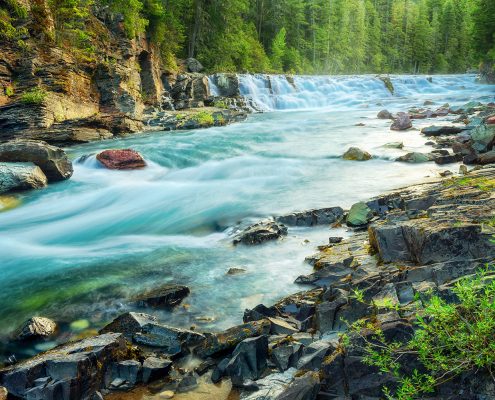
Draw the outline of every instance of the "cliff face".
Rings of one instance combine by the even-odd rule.
[[[95,10],[89,18],[89,29],[92,33],[91,43],[95,51],[89,55],[54,41],[54,17],[45,0],[26,0],[23,5],[27,10],[27,17],[17,23],[28,29],[21,42],[13,40],[2,41],[0,65],[0,141],[20,137],[46,140],[53,143],[85,142],[143,129],[143,122],[158,111],[171,108],[180,109],[202,106],[210,96],[206,76],[198,74],[181,75],[164,69],[159,50],[145,37],[129,40],[123,31],[122,17],[105,9]]]

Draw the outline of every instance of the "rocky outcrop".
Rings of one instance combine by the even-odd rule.
[[[70,178],[73,172],[72,164],[63,150],[57,147],[51,146],[44,142],[28,140],[14,140],[0,145],[0,161],[7,162],[31,162],[35,164],[42,170],[49,182],[54,182],[64,180]]]
[[[47,179],[45,175],[38,166],[32,163],[10,163],[0,162],[0,194],[12,191],[15,191],[41,188],[47,186]]]
[[[62,346],[42,354],[37,357],[0,370],[0,382],[8,391],[11,395],[22,398],[45,399],[89,399],[99,390],[111,386],[109,381],[113,364],[134,358],[135,354],[130,348],[121,334],[105,334]]]
[[[125,149],[121,150],[106,150],[98,154],[96,158],[104,167],[108,169],[119,170],[127,170],[140,169],[146,167],[146,163],[141,154],[133,150],[129,149]]]
[[[344,210],[340,207],[330,207],[332,208],[317,209],[300,212],[295,212],[287,215],[275,217],[275,221],[282,224],[290,226],[305,226],[328,225],[337,223],[343,219],[344,215]]]
[[[242,231],[241,233],[237,234],[233,241],[234,245],[241,244],[250,245],[254,245],[263,243],[267,241],[275,240],[287,235],[288,231],[287,227],[281,223],[275,221],[269,220],[270,221],[261,222],[257,224],[251,226]]]

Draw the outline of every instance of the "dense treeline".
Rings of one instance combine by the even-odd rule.
[[[449,72],[464,72],[486,59],[495,59],[495,0],[93,0],[50,0],[59,33],[72,32],[81,46],[91,47],[91,32],[85,31],[85,21],[92,7],[108,6],[115,12],[122,14],[126,33],[131,38],[145,33],[161,47],[167,65],[173,68],[175,58],[196,57],[210,70],[327,73],[401,72],[412,73]],[[0,29],[3,16],[0,12]]]

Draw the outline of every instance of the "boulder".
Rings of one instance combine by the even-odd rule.
[[[382,146],[382,147],[389,148],[398,149],[402,149],[404,146],[403,142],[389,142]]]
[[[241,400],[276,400],[289,386],[295,379],[294,377],[297,371],[295,368],[291,368],[283,373],[279,373],[271,374],[261,379],[256,382],[259,388],[258,391],[251,393],[241,393]]]
[[[154,357],[149,357],[144,360],[142,367],[143,382],[146,383],[161,379],[167,376],[172,364],[171,360]]]
[[[398,157],[395,161],[401,162],[414,163],[422,163],[432,161],[434,158],[434,156],[430,154],[421,153],[417,152],[410,152],[412,153],[407,153],[406,155]]]
[[[127,388],[131,388],[142,381],[142,365],[139,361],[135,360],[126,360],[113,363],[108,374],[107,379],[110,383],[110,388],[117,388],[122,389]]]
[[[282,237],[287,235],[288,231],[287,227],[284,225],[275,221],[269,220],[268,221],[264,221],[249,227],[240,233],[234,238],[233,242],[235,245],[240,244],[250,245],[254,245],[263,243],[267,241],[276,240]]]
[[[332,208],[317,209],[289,214],[284,216],[275,217],[276,222],[291,226],[305,226],[328,225],[338,222],[344,217],[344,210],[340,207],[330,207]]]
[[[203,66],[197,59],[193,58],[188,58],[186,61],[186,65],[189,72],[194,73],[198,73],[204,70],[204,68]]]
[[[295,327],[284,320],[279,318],[270,318],[269,316],[268,320],[271,322],[270,334],[275,335],[291,335],[291,334],[299,332],[299,329],[295,328]]]
[[[57,328],[57,324],[50,319],[42,317],[33,317],[26,321],[22,326],[19,331],[17,335],[17,339],[22,340],[38,338],[44,337],[48,337],[54,334]]]
[[[463,156],[459,154],[450,154],[446,155],[437,156],[434,158],[434,162],[439,165],[443,165],[448,164],[455,163],[463,160]]]
[[[279,370],[281,372],[283,372],[290,368],[296,367],[299,360],[303,353],[304,346],[300,343],[294,343],[290,344],[279,346],[272,349],[271,354],[271,360]]]
[[[159,308],[168,308],[173,307],[181,303],[183,299],[187,297],[190,293],[190,289],[188,287],[180,285],[172,285],[168,284],[161,287],[152,290],[141,295],[136,298],[136,300],[140,306],[147,306]]]
[[[387,110],[382,110],[377,114],[377,118],[382,119],[389,119],[393,120],[394,118],[392,114]]]
[[[124,149],[122,150],[106,150],[100,153],[96,157],[97,159],[105,168],[115,170],[127,170],[140,169],[145,167],[146,163],[142,157],[139,153],[133,150],[129,149]]]
[[[7,400],[8,396],[8,392],[6,388],[1,386],[0,387],[0,400]]]
[[[488,152],[480,155],[479,155],[476,161],[477,164],[484,165],[491,164],[495,163],[495,150],[492,150]]]
[[[109,386],[109,382],[104,379],[110,375],[111,367],[114,363],[130,359],[131,352],[128,344],[122,334],[110,333],[67,344],[41,354],[36,357],[3,369],[0,373],[0,381],[10,394],[16,397],[32,399],[59,399],[66,400],[84,398],[89,398],[99,390]],[[45,381],[41,386],[36,384],[41,381]]]
[[[280,394],[276,398],[276,400],[315,400],[317,397],[320,390],[320,378],[318,372],[308,372],[303,375],[296,377],[292,383]]]
[[[32,163],[22,163],[0,162],[0,193],[6,193],[11,191],[15,191],[41,188],[47,186],[47,178],[39,167]]]
[[[226,369],[226,373],[231,379],[233,385],[238,386],[242,385],[245,380],[255,380],[259,379],[261,375],[267,367],[268,347],[268,339],[266,335],[257,337],[249,338],[244,340],[238,344],[234,351],[231,359]]]
[[[129,312],[118,317],[100,331],[101,333],[114,332],[121,333],[134,342],[141,345],[159,348],[171,355],[175,355],[185,352],[187,349],[196,345],[205,339],[203,335],[193,331],[171,327],[159,323],[155,317],[146,314]]]
[[[369,223],[373,216],[372,210],[363,202],[360,202],[353,205],[350,210],[347,216],[346,222],[348,226],[354,227],[358,227],[366,225]]]
[[[226,373],[227,367],[229,364],[230,360],[229,358],[225,358],[216,365],[212,373],[211,379],[214,384],[218,383]]]
[[[489,125],[495,124],[495,115],[494,115],[492,116],[491,116],[485,119],[485,123]]]
[[[15,140],[0,145],[0,162],[30,162],[35,164],[42,170],[49,182],[61,181],[70,178],[73,172],[72,164],[63,150],[57,147],[49,145],[43,141],[23,140]]]
[[[455,135],[461,133],[463,130],[463,128],[454,126],[428,126],[430,127],[423,128],[421,131],[425,136],[430,137],[434,136],[451,135]]]
[[[356,147],[351,147],[344,153],[343,158],[344,160],[361,161],[366,161],[371,159],[372,158],[371,154]]]
[[[486,125],[484,124],[473,130],[471,134],[472,146],[476,151],[481,152],[485,152],[491,149],[493,145],[495,138],[495,125]]]
[[[254,321],[241,325],[233,327],[223,332],[210,334],[205,334],[206,339],[194,349],[195,354],[202,358],[205,358],[232,349],[245,339],[257,336],[266,335],[269,333],[271,325],[268,320],[261,320],[259,321]]]
[[[412,125],[410,118],[408,114],[403,112],[398,112],[390,128],[391,130],[400,131],[409,129],[413,126]]]
[[[244,274],[248,271],[244,268],[232,267],[227,270],[226,275],[232,276]]]
[[[319,370],[324,359],[335,350],[332,344],[328,342],[323,340],[319,340],[314,342],[305,348],[302,356],[298,362],[297,367],[300,370],[313,371],[317,371]]]

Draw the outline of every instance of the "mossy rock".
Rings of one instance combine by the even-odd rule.
[[[350,147],[343,156],[343,159],[347,160],[358,161],[366,161],[371,159],[372,158],[371,154],[356,147]]]
[[[353,227],[357,227],[367,225],[373,217],[373,212],[364,202],[360,202],[353,205],[350,210],[348,214],[346,222],[349,226]]]

